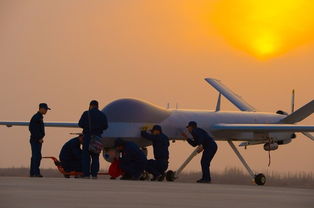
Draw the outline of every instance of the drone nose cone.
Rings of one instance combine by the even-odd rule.
[[[121,99],[114,101],[106,106],[102,111],[106,114],[110,122],[142,122],[159,123],[166,119],[170,115],[170,111],[167,110],[150,103],[141,100],[129,98],[124,98],[126,99]]]

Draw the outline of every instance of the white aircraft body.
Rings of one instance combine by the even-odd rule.
[[[314,99],[310,102],[296,111],[294,111],[289,115],[281,110],[275,113],[256,112],[255,108],[250,105],[224,85],[216,79],[206,78],[205,80],[219,92],[218,102],[215,111],[197,110],[165,109],[143,101],[129,98],[117,100],[107,105],[102,111],[107,115],[109,123],[109,128],[102,134],[103,142],[105,146],[104,152],[104,156],[107,161],[113,161],[107,153],[113,146],[114,139],[121,138],[135,142],[144,149],[152,143],[140,137],[140,128],[144,126],[151,126],[157,124],[161,125],[165,134],[172,140],[183,140],[182,133],[189,121],[196,121],[200,127],[207,131],[216,141],[227,141],[250,175],[257,185],[265,185],[266,179],[263,174],[256,174],[248,165],[235,146],[233,141],[242,141],[241,146],[245,146],[260,144],[264,144],[264,150],[269,151],[278,149],[278,146],[290,143],[292,139],[296,138],[295,132],[300,132],[314,141],[314,137],[308,132],[314,132],[314,126],[304,125],[296,125],[296,123],[301,121],[312,114],[314,111]],[[175,171],[167,171],[167,180],[173,181],[198,152],[198,148],[196,148],[182,165]],[[220,110],[221,94],[237,107],[241,111],[235,112],[228,112]],[[45,122],[45,127],[61,127],[78,128],[78,123],[60,122]],[[30,122],[0,122],[0,125],[13,126],[28,126]],[[293,97],[292,106],[294,106],[294,95]]]

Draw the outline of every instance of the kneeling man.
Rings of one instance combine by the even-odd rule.
[[[145,155],[141,149],[133,142],[127,141],[125,141],[121,139],[117,139],[115,142],[115,146],[116,150],[122,153],[122,157],[120,159],[120,163],[119,165],[124,174],[121,179],[124,180],[139,180],[146,167],[147,159]]]
[[[82,170],[81,166],[82,162],[81,158],[82,152],[81,147],[80,147],[83,142],[83,138],[84,138],[83,134],[78,135],[80,136],[71,139],[63,145],[59,156],[63,169],[68,172],[72,171],[81,172]]]
[[[150,173],[154,176],[152,180],[153,181],[157,180],[162,182],[165,176],[165,172],[168,168],[169,150],[168,151],[169,145],[169,141],[168,137],[164,134],[163,134],[161,126],[157,125],[156,125],[152,128],[151,133],[147,133],[146,129],[144,128],[142,129],[141,134],[144,138],[151,141],[153,146],[154,157],[155,159],[148,160],[146,171]]]

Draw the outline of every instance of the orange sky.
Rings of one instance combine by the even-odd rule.
[[[296,40],[297,32],[287,44],[293,45],[266,59],[259,59],[250,50],[233,42],[213,23],[212,19],[200,19],[207,10],[212,13],[212,7],[200,7],[204,1],[194,1],[194,5],[188,1],[172,0],[148,1],[143,0],[105,1],[49,1],[30,0],[24,1],[2,0],[0,4],[0,92],[2,96],[0,103],[0,120],[28,120],[36,110],[38,102],[47,102],[54,108],[46,117],[46,121],[77,121],[82,111],[86,109],[90,99],[98,99],[102,106],[117,98],[126,97],[133,97],[147,100],[163,107],[169,102],[173,108],[176,102],[183,108],[214,109],[217,93],[202,80],[206,77],[214,77],[220,79],[248,101],[252,105],[262,111],[274,112],[280,109],[289,111],[291,90],[296,88],[296,107],[299,107],[313,99],[314,51],[313,40],[300,34],[305,41]],[[314,171],[313,151],[314,143],[300,134],[293,142],[272,153],[272,166],[267,168],[268,156],[261,146],[250,147],[241,151],[253,169],[283,172]],[[27,128],[18,127],[8,129],[1,126],[0,135],[3,142],[0,148],[0,167],[13,167],[28,166],[30,153],[28,142],[29,134]],[[70,137],[68,133],[78,130],[60,129],[48,129],[43,150],[43,155],[57,155],[63,143]],[[231,166],[242,167],[230,148],[223,142],[218,142],[219,151],[213,163],[213,170],[219,171]],[[186,143],[178,142],[171,145],[171,168],[175,169],[192,150]],[[188,166],[187,170],[199,170],[199,162],[197,158]],[[222,109],[229,110],[236,109],[224,100]],[[314,124],[313,116],[302,122],[306,124]],[[51,161],[43,161],[42,167],[52,167]],[[314,16],[307,16],[311,21]]]
[[[211,32],[213,28],[219,32],[222,38],[231,45],[248,53],[260,59],[264,60],[281,55],[302,45],[313,41],[314,29],[314,18],[313,14],[314,6],[314,2],[306,0],[265,0],[261,1],[251,0],[218,0],[216,1],[188,1],[187,7],[186,11],[191,11],[191,6],[196,5],[195,12],[192,16],[198,17],[198,21],[206,25],[212,24]]]

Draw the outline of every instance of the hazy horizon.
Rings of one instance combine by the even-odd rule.
[[[313,31],[314,15],[306,10],[302,13],[306,18],[306,23],[301,16],[299,22],[282,19],[281,26],[286,26],[288,30],[276,30],[276,38],[282,38],[281,45],[269,55],[260,58],[242,40],[234,41],[240,34],[234,31],[231,36],[225,36],[225,31],[235,30],[231,27],[216,28],[218,23],[211,20],[212,5],[202,6],[205,1],[199,0],[193,2],[174,0],[147,1],[141,0],[109,1],[95,1],[71,0],[67,1],[9,0],[1,0],[0,5],[0,90],[2,97],[0,101],[0,120],[9,121],[28,121],[37,109],[38,103],[47,102],[53,110],[45,116],[45,121],[68,121],[77,122],[81,114],[87,108],[90,99],[98,99],[102,107],[116,99],[127,97],[143,99],[163,107],[170,103],[172,108],[178,103],[179,108],[204,109],[214,109],[218,94],[204,80],[205,76],[219,79],[260,111],[273,112],[280,110],[290,112],[291,89],[296,89],[296,109],[313,100],[314,50],[314,35]],[[278,150],[271,152],[272,164],[268,169],[268,154],[261,145],[249,147],[240,151],[254,170],[265,170],[283,172],[314,172],[314,142],[299,133],[297,138],[290,144],[280,146]],[[24,127],[0,128],[0,135],[3,142],[0,148],[0,167],[25,167],[29,166],[30,150],[28,129]],[[46,135],[43,147],[43,155],[58,156],[61,146],[72,137],[68,134],[79,129],[68,129],[46,128]],[[243,167],[226,142],[218,142],[219,149],[211,168],[216,171],[220,171],[227,167]],[[170,147],[170,169],[176,169],[193,150],[187,143],[177,142]],[[195,158],[187,167],[187,171],[200,170],[199,158]],[[224,99],[222,105],[222,110],[238,110]],[[255,37],[249,33],[250,29],[241,29],[242,38]],[[300,123],[314,125],[313,115]],[[219,14],[223,16],[230,8],[219,7]],[[53,167],[52,162],[42,161],[42,167]],[[226,17],[222,22],[227,24],[231,20]],[[102,169],[109,165],[102,160]],[[302,31],[294,30],[302,25]],[[294,31],[289,36],[287,31]]]

